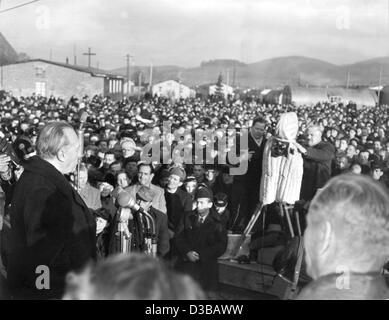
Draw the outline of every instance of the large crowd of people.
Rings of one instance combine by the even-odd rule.
[[[369,176],[384,188],[389,185],[389,107],[359,108],[353,103],[318,103],[314,106],[274,105],[264,104],[254,98],[246,99],[197,98],[174,100],[158,97],[146,97],[140,100],[124,99],[118,102],[103,96],[72,98],[68,101],[57,97],[15,97],[9,92],[0,92],[0,163],[1,185],[4,196],[2,208],[1,256],[13,297],[60,298],[64,294],[66,273],[79,270],[89,260],[105,260],[119,252],[144,252],[159,257],[170,268],[191,275],[207,293],[217,291],[217,259],[227,250],[227,233],[239,233],[244,230],[258,205],[262,173],[262,160],[266,141],[277,132],[277,125],[282,113],[291,112],[297,113],[299,128],[296,149],[304,158],[304,168],[299,205],[302,209],[303,217],[302,225],[305,230],[305,214],[318,189],[322,189],[331,178],[345,173]],[[54,289],[48,293],[35,289],[36,263],[50,265]],[[269,215],[268,226],[283,223],[277,217]],[[233,169],[246,168],[237,174],[233,174]],[[253,260],[258,248],[251,247]],[[280,143],[278,152],[284,152]]]

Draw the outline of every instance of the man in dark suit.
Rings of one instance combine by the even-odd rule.
[[[308,147],[306,148],[297,143],[298,150],[302,153],[304,160],[304,169],[301,190],[300,199],[306,201],[311,201],[319,188],[322,188],[331,177],[331,163],[335,156],[335,148],[331,143],[322,141],[322,133],[321,128],[317,125],[312,125],[307,129]]]
[[[9,264],[8,280],[14,297],[21,299],[39,299],[60,298],[64,290],[66,274],[70,271],[82,268],[88,261],[96,259],[96,228],[95,219],[82,199],[63,175],[75,171],[80,146],[78,137],[72,126],[65,122],[51,122],[41,129],[37,143],[37,150],[38,156],[33,156],[25,165],[25,169],[15,188],[11,204],[11,249]]]
[[[247,203],[248,206],[246,219],[245,224],[246,225],[250,219],[259,201],[259,192],[261,180],[262,172],[262,164],[264,148],[266,143],[265,133],[266,125],[266,120],[261,117],[256,117],[253,121],[248,137],[248,146],[249,156],[248,167],[247,172],[245,178],[246,185]]]
[[[186,215],[174,241],[178,254],[178,260],[176,266],[177,270],[189,274],[201,285],[203,289],[209,291],[217,289],[218,279],[218,271],[217,258],[221,256],[225,251],[227,246],[227,233],[221,222],[220,218],[215,211],[211,210],[213,204],[211,191],[207,187],[203,187],[197,190],[195,198],[197,205],[197,210]]]

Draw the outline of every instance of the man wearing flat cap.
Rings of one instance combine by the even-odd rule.
[[[202,286],[204,290],[211,291],[217,290],[218,280],[218,271],[217,258],[221,256],[225,251],[227,246],[227,233],[218,215],[212,208],[213,204],[212,200],[213,196],[211,191],[207,187],[202,187],[197,190],[195,198],[197,206],[196,210],[184,217],[174,242],[175,247],[178,253],[178,260],[176,266],[177,270],[191,275]]]

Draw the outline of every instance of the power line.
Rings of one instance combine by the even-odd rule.
[[[2,13],[16,9],[30,4],[40,1],[41,0],[36,0],[32,1],[25,3],[12,7],[2,10],[0,10],[0,13]]]

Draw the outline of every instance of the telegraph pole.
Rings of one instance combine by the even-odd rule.
[[[150,82],[149,85],[149,90],[151,93],[152,89],[152,85],[153,69],[153,63],[151,59],[150,65],[150,69],[149,82]]]
[[[141,87],[142,74],[143,73],[139,72],[138,81],[138,100],[140,99]]]
[[[129,84],[130,80],[130,58],[132,58],[134,57],[129,54],[127,54],[126,57],[127,68],[126,72],[127,80],[127,96],[131,95],[130,94],[130,82]]]
[[[348,70],[347,77],[346,89],[350,88],[349,87],[350,77],[350,70]]]
[[[234,61],[233,66],[233,76],[232,87],[236,88],[235,87],[236,73],[236,61]]]
[[[91,56],[95,56],[96,54],[91,52],[91,48],[89,46],[88,51],[88,53],[84,53],[82,54],[88,56],[88,68],[92,67],[91,66]]]
[[[73,46],[73,51],[74,65],[77,65],[77,60],[76,49],[76,45]]]
[[[378,106],[380,106],[380,98],[381,94],[382,78],[382,65],[381,67],[379,77],[378,95]]]

